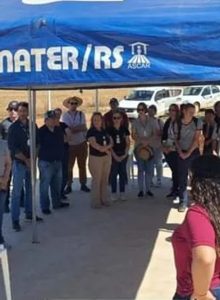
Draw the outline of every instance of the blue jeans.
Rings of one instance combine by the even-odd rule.
[[[152,159],[147,161],[137,158],[138,174],[138,181],[139,191],[144,191],[144,180],[145,182],[145,186],[146,192],[150,190],[151,183],[153,178],[154,166],[154,160]]]
[[[3,244],[4,243],[4,239],[2,233],[3,216],[4,213],[5,203],[7,192],[3,190],[0,190],[0,244]]]
[[[13,181],[13,185],[11,201],[11,207],[12,221],[19,221],[20,213],[20,201],[23,184],[25,187],[25,194],[24,201],[25,213],[27,217],[32,215],[32,195],[31,178],[30,169],[24,164],[18,161],[14,160],[13,163],[12,171]]]
[[[125,159],[120,162],[118,162],[112,158],[112,162],[110,180],[111,185],[112,193],[116,193],[117,191],[117,177],[119,174],[119,183],[120,193],[124,193],[125,191],[125,187],[127,179],[127,171],[126,167],[127,161],[127,156]]]
[[[176,293],[173,298],[173,300],[190,300],[190,297],[192,296],[184,296],[186,297],[181,296]],[[220,300],[220,287],[216,288],[212,290],[211,291],[216,298],[216,300]]]
[[[52,203],[54,208],[55,208],[59,207],[60,203],[61,196],[62,176],[62,162],[60,161],[49,162],[41,160],[40,159],[38,163],[40,174],[40,199],[41,209],[43,210],[47,210],[50,208],[49,189],[50,188]]]
[[[160,182],[161,182],[163,173],[163,165],[162,160],[163,156],[162,151],[159,147],[159,149],[154,149],[154,159],[153,157],[154,162],[154,166],[156,169],[156,173],[157,181]]]
[[[187,183],[189,170],[192,164],[193,160],[197,158],[200,154],[198,149],[196,149],[187,159],[183,159],[178,156],[178,163],[177,161],[178,167],[178,176],[179,194],[180,202],[184,204],[186,207],[188,204],[188,197],[186,196],[187,192]]]

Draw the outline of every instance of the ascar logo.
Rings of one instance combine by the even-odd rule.
[[[122,2],[125,0],[23,0],[21,1],[25,4],[33,5],[48,4],[58,2]]]
[[[43,48],[19,49],[15,52],[5,49],[0,52],[0,73],[11,73],[34,72],[42,72],[46,70],[57,71],[63,70],[64,71],[78,70],[82,72],[87,72],[89,68],[94,70],[109,69],[116,70],[122,67],[128,54],[126,55],[125,50],[126,50],[124,45],[118,45],[114,47],[104,46],[105,45],[99,46],[91,44],[87,44],[84,48],[79,50],[76,46],[55,46],[47,48]],[[126,60],[129,69],[137,69],[150,68],[151,64],[147,56],[147,50],[150,45],[140,42],[131,43],[131,54],[130,58]]]

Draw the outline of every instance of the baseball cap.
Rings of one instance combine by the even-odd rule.
[[[18,106],[19,102],[15,100],[14,100],[10,102],[9,103],[7,109],[8,110],[17,110],[18,108]]]
[[[54,110],[51,110],[47,111],[44,115],[44,119],[47,120],[45,119],[56,118],[57,117],[56,112]]]

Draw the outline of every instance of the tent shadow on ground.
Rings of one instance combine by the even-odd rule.
[[[82,192],[74,191],[70,196],[71,208],[55,212],[50,216],[46,217],[44,224],[39,225],[40,244],[36,245],[31,244],[31,225],[23,224],[24,230],[20,234],[12,233],[7,220],[7,231],[11,236],[9,240],[13,247],[9,254],[11,271],[14,300],[97,299],[135,299],[140,286],[149,264],[158,234],[160,228],[169,230],[174,228],[166,224],[172,203],[165,199],[164,195],[167,189],[155,189],[155,199],[146,198],[139,200],[136,196],[137,192],[136,185],[130,187],[128,194],[128,202],[114,204],[112,207],[99,210],[91,210],[90,205],[89,195]],[[0,288],[0,299],[4,299],[2,288]]]

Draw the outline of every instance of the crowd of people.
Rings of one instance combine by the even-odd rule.
[[[189,203],[187,191],[187,183],[189,170],[194,159],[202,154],[208,154],[219,155],[220,125],[220,102],[215,103],[214,109],[206,109],[204,121],[195,116],[195,106],[189,103],[178,107],[175,103],[170,106],[168,119],[164,122],[157,116],[157,108],[153,105],[148,107],[144,102],[137,105],[138,118],[130,122],[125,112],[119,108],[119,102],[115,97],[110,100],[110,110],[104,115],[97,111],[92,115],[90,127],[86,125],[86,114],[79,109],[83,101],[80,97],[73,96],[64,100],[63,105],[66,109],[64,113],[59,107],[44,114],[44,125],[36,129],[36,139],[39,175],[39,185],[40,207],[43,214],[48,215],[52,213],[51,208],[60,209],[69,207],[68,194],[72,193],[73,169],[76,159],[78,164],[80,188],[85,193],[91,192],[91,207],[95,209],[106,207],[119,200],[126,201],[126,188],[128,182],[127,164],[131,147],[137,164],[138,174],[138,197],[154,197],[152,187],[160,187],[163,183],[163,156],[167,162],[172,172],[172,188],[166,197],[179,198],[179,211],[184,212]],[[20,220],[20,207],[24,206],[25,218],[32,221],[32,207],[30,147],[30,141],[28,111],[28,102],[11,101],[7,107],[8,117],[1,122],[0,156],[0,230],[2,226],[3,212],[11,212],[13,230],[21,231]],[[91,191],[87,184],[87,157],[89,170],[92,178]],[[5,242],[1,231],[0,231],[0,244]],[[111,197],[108,196],[108,185],[111,190]],[[37,215],[36,220],[41,222],[42,218]]]

